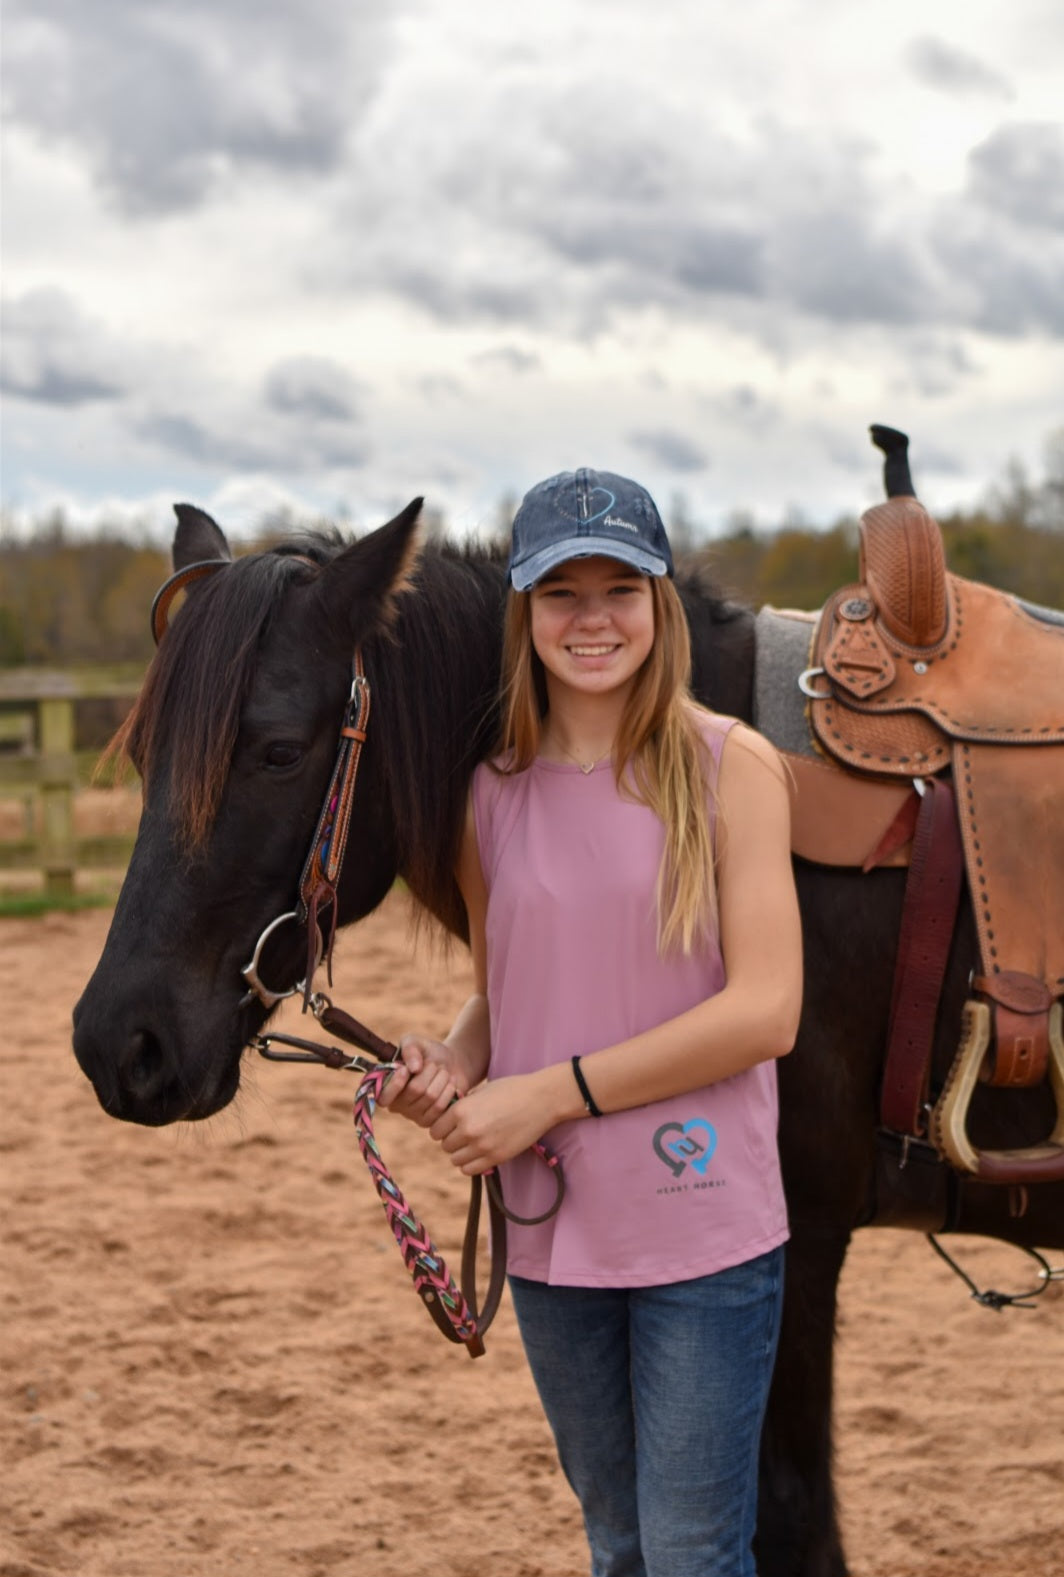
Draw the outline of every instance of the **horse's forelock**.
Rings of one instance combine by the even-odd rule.
[[[306,561],[324,562],[336,549],[326,538],[309,539],[238,559],[195,589],[162,641],[135,706],[115,742],[117,748],[125,750],[144,781],[149,782],[165,751],[170,763],[171,812],[177,841],[189,851],[202,846],[214,821],[230,769],[242,708],[249,692],[263,636],[284,593],[290,586],[314,573]]]

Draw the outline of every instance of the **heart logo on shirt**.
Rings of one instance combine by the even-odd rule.
[[[663,1124],[653,1135],[653,1148],[658,1157],[672,1172],[678,1178],[689,1164],[699,1175],[704,1175],[716,1149],[717,1141],[716,1131],[708,1121],[696,1117],[685,1124],[674,1122]]]

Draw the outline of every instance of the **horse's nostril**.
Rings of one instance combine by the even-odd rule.
[[[166,1079],[165,1054],[158,1038],[149,1031],[137,1031],[132,1034],[125,1054],[121,1060],[121,1069],[123,1082],[129,1094],[140,1101],[155,1095]]]

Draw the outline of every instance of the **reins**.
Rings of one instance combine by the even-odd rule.
[[[268,1060],[309,1062],[362,1075],[352,1105],[356,1140],[416,1290],[442,1334],[450,1341],[465,1345],[471,1357],[484,1355],[483,1338],[499,1307],[505,1282],[507,1221],[533,1226],[555,1214],[564,1196],[564,1181],[558,1157],[545,1144],[537,1143],[531,1148],[554,1173],[556,1192],[550,1207],[540,1217],[519,1217],[506,1207],[497,1173],[473,1176],[462,1251],[460,1279],[457,1283],[422,1221],[415,1215],[383,1159],[373,1127],[375,1109],[390,1073],[399,1065],[399,1050],[335,1005],[324,994],[316,993],[309,998],[310,1011],[325,1030],[380,1059],[375,1064],[331,1046],[284,1034],[256,1035],[250,1043]],[[483,1192],[486,1187],[489,1214],[491,1253],[488,1289],[482,1305],[477,1294],[477,1249]],[[291,1051],[274,1051],[274,1044],[297,1048]]]
[[[356,779],[370,714],[370,690],[360,648],[353,653],[351,686],[340,729],[335,763],[299,881],[297,907],[276,917],[262,930],[249,961],[241,972],[247,989],[241,1007],[257,998],[268,1010],[298,992],[322,1029],[375,1058],[373,1062],[330,1045],[280,1033],[253,1036],[249,1043],[267,1060],[304,1062],[361,1074],[352,1109],[357,1142],[416,1290],[443,1336],[466,1347],[472,1358],[484,1354],[483,1338],[497,1311],[505,1284],[507,1224],[536,1225],[555,1215],[564,1197],[564,1180],[558,1156],[540,1141],[531,1148],[555,1176],[555,1197],[547,1210],[537,1217],[520,1217],[505,1207],[500,1176],[495,1171],[473,1176],[462,1251],[460,1282],[456,1282],[422,1221],[414,1214],[382,1158],[373,1127],[374,1114],[387,1079],[400,1062],[399,1050],[313,988],[313,976],[324,959],[330,986],[338,912],[337,893],[349,837]],[[269,937],[288,922],[307,926],[307,952],[304,978],[289,989],[274,990],[264,982],[259,971],[264,947]],[[151,623],[156,645],[165,633],[174,596],[192,582],[227,566],[228,560],[208,560],[191,565],[169,577],[152,604]],[[490,1275],[483,1306],[477,1295],[477,1248],[482,1198],[486,1186],[490,1226]],[[323,936],[322,921],[328,910],[328,932]],[[276,1052],[275,1044],[295,1049]]]

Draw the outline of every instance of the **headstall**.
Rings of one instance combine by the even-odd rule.
[[[440,1331],[451,1341],[465,1345],[472,1358],[484,1353],[483,1337],[497,1311],[505,1281],[507,1220],[522,1225],[536,1225],[556,1214],[565,1193],[559,1157],[541,1141],[531,1148],[553,1174],[556,1195],[539,1217],[519,1217],[505,1206],[499,1175],[494,1171],[473,1177],[462,1252],[460,1283],[456,1282],[422,1222],[411,1209],[382,1158],[373,1127],[375,1109],[390,1073],[399,1065],[399,1050],[312,988],[314,973],[324,959],[329,983],[338,912],[337,892],[349,835],[356,777],[369,719],[370,692],[360,649],[356,649],[352,665],[352,682],[340,729],[336,760],[300,878],[297,907],[276,917],[263,930],[242,973],[247,990],[241,1006],[257,998],[268,1010],[297,993],[323,1029],[376,1060],[287,1034],[254,1035],[248,1043],[268,1060],[306,1062],[360,1074],[353,1110],[356,1140],[416,1289]],[[263,949],[269,937],[289,922],[306,926],[308,942],[304,980],[278,991],[265,984],[260,973]],[[206,560],[174,573],[161,587],[152,605],[151,624],[156,645],[166,630],[171,602],[186,585],[227,566],[229,560]],[[489,1210],[491,1255],[489,1283],[482,1307],[476,1287],[478,1233],[484,1188]],[[328,930],[324,937],[322,927],[326,913]],[[277,1052],[275,1044],[294,1049]]]

